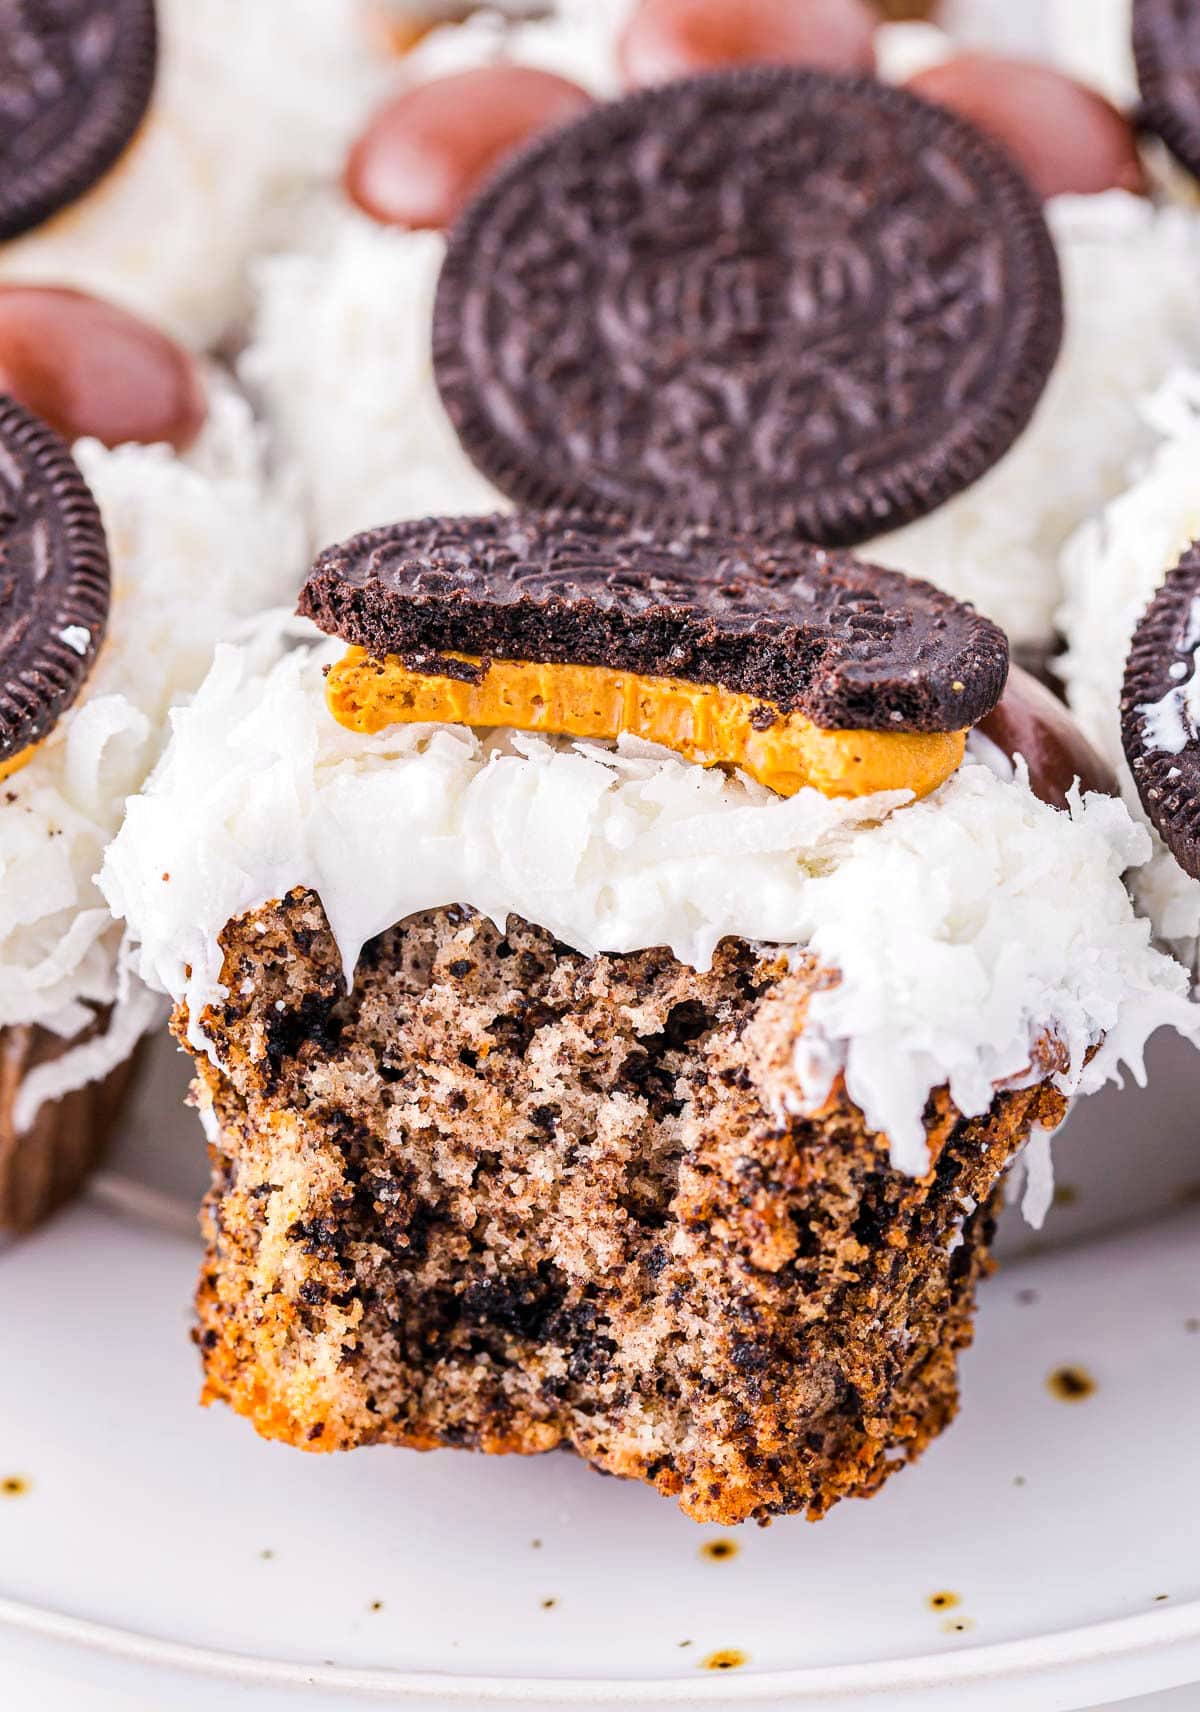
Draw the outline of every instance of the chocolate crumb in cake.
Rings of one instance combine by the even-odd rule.
[[[317,1451],[377,1443],[532,1453],[568,1446],[600,1470],[650,1482],[698,1520],[727,1524],[799,1510],[818,1518],[841,1496],[867,1496],[945,1426],[957,1408],[956,1353],[969,1340],[975,1283],[987,1267],[996,1179],[1034,1125],[1059,1122],[1065,1102],[1047,1083],[999,1095],[983,1119],[962,1120],[942,1090],[925,1109],[933,1170],[917,1180],[890,1167],[887,1146],[839,1091],[814,1118],[790,1117],[782,1107],[792,1052],[809,996],[826,978],[811,963],[725,939],[709,972],[700,974],[662,950],[587,958],[512,917],[506,934],[467,908],[437,909],[396,925],[366,947],[348,997],[336,945],[316,895],[300,890],[230,924],[223,935],[225,1000],[201,1018],[225,1071],[200,1055],[201,1097],[217,1118],[198,1314],[208,1400],[226,1400],[266,1435]]]

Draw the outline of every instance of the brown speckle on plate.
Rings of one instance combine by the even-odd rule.
[[[1015,1299],[1019,1305],[1033,1305],[1037,1303],[1038,1299],[1038,1295],[1037,1291],[1031,1288],[1024,1288],[1017,1291]]]
[[[555,1608],[558,1600],[554,1597],[548,1597],[541,1600],[541,1609],[548,1610]]]
[[[1077,1365],[1069,1364],[1054,1370],[1048,1377],[1046,1384],[1052,1395],[1065,1402],[1078,1402],[1090,1397],[1097,1389],[1096,1382],[1086,1370]]]
[[[1069,1183],[1060,1183],[1055,1185],[1052,1204],[1056,1207],[1067,1207],[1073,1205],[1079,1200],[1080,1192],[1078,1187]]]
[[[948,1634],[957,1634],[969,1632],[974,1627],[973,1620],[967,1617],[960,1617],[956,1618],[947,1618],[941,1625],[942,1632]]]
[[[932,1610],[948,1610],[958,1606],[961,1602],[961,1597],[958,1593],[947,1590],[941,1590],[929,1595],[927,1603]]]
[[[717,1671],[725,1671],[740,1668],[748,1662],[748,1655],[740,1649],[732,1648],[723,1648],[708,1654],[700,1662],[700,1668]]]
[[[376,1613],[382,1611],[383,1607],[383,1601],[379,1600],[373,1600],[370,1605],[369,1608],[371,1612]]]
[[[737,1555],[740,1549],[739,1544],[731,1539],[723,1537],[705,1542],[700,1549],[700,1556],[712,1561],[723,1561],[731,1559]]]
[[[0,1479],[0,1496],[8,1498],[14,1498],[26,1495],[30,1488],[30,1482],[27,1477],[19,1475],[9,1475]]]

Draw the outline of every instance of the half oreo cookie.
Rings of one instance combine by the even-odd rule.
[[[1062,313],[1057,262],[1038,199],[1005,154],[967,122],[906,92],[863,77],[763,66],[690,79],[616,101],[535,142],[498,173],[453,231],[435,305],[434,352],[441,397],[467,451],[488,478],[519,503],[653,519],[666,528],[697,521],[728,531],[848,545],[927,513],[983,474],[1013,442],[1033,411],[1058,352]]]
[[[11,398],[0,396],[0,770],[8,771],[21,754],[44,737],[76,697],[91,668],[105,631],[110,599],[110,569],[105,536],[98,509],[65,444],[47,426]]]
[[[1200,543],[1194,543],[1166,578],[1135,631],[1126,664],[1121,705],[1122,743],[1140,798],[1150,820],[1184,871],[1200,879]]]
[[[460,656],[592,667],[710,686],[757,698],[777,715],[798,711],[822,729],[927,732],[962,730],[992,710],[1004,687],[1009,660],[1004,634],[974,610],[925,583],[841,554],[801,545],[776,550],[748,540],[720,539],[704,528],[684,528],[672,536],[586,517],[517,515],[406,522],[362,534],[320,555],[302,591],[299,610],[324,629],[379,659],[394,655],[421,673],[461,677],[477,670]]]
[[[157,40],[154,0],[14,0],[4,8],[0,42],[0,157],[5,165],[0,181],[0,239],[10,239],[37,226],[87,192],[120,157],[146,114],[155,81]]]
[[[1200,8],[1186,0],[1133,0],[1133,48],[1142,100],[1140,117],[1144,127],[1159,136],[1179,161],[1194,175],[1200,177]]]

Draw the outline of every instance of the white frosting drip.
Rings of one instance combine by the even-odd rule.
[[[175,714],[173,742],[108,852],[100,883],[115,913],[129,921],[144,979],[188,1003],[195,1043],[203,1008],[221,996],[219,934],[229,920],[301,885],[318,892],[350,975],[368,938],[415,911],[456,903],[472,905],[502,924],[516,912],[587,954],[662,945],[701,969],[726,934],[804,949],[841,979],[811,999],[796,1050],[791,1103],[812,1110],[838,1072],[870,1123],[888,1134],[898,1167],[920,1172],[926,1159],[922,1111],[930,1090],[946,1083],[964,1113],[984,1112],[998,1087],[1034,1080],[1033,1047],[1049,1034],[1067,1051],[1066,1092],[1098,1084],[1124,1057],[1137,1068],[1145,1035],[1164,1020],[1191,1028],[1183,970],[1153,949],[1120,881],[1124,868],[1145,858],[1150,842],[1117,801],[1091,796],[1061,815],[1034,799],[1021,772],[1008,784],[971,759],[927,801],[912,803],[900,792],[850,802],[807,791],[783,800],[743,777],[704,770],[644,744],[604,745],[442,726],[396,726],[368,739],[339,728],[324,706],[322,669],[343,651],[337,642],[294,651],[272,664],[277,632],[264,622],[253,647],[222,649],[192,707]]]
[[[1200,536],[1200,370],[1177,371],[1140,408],[1140,415],[1157,436],[1157,448],[1124,492],[1072,536],[1060,557],[1065,600],[1057,619],[1069,647],[1055,667],[1064,681],[1069,702],[1081,726],[1118,772],[1124,799],[1137,819],[1146,820],[1124,756],[1120,733],[1119,705],[1126,658],[1135,628],[1163,578],[1192,540]],[[1195,965],[1200,944],[1200,883],[1184,873],[1154,833],[1152,859],[1133,876],[1134,897],[1164,938],[1190,967]],[[1174,685],[1152,717],[1152,740],[1168,753],[1180,752],[1189,716],[1200,729],[1200,684]],[[1186,649],[1200,646],[1200,613],[1196,611],[1183,642]]]
[[[1156,702],[1140,704],[1137,710],[1142,716],[1143,737],[1149,749],[1172,754],[1180,754],[1190,741],[1194,740],[1200,727],[1200,649],[1193,652],[1191,672],[1184,662],[1175,662],[1169,675],[1181,679]]]
[[[103,513],[114,570],[109,630],[93,670],[78,698],[27,764],[0,785],[0,1026],[37,1022],[68,1040],[94,1022],[94,1007],[117,1006],[108,1034],[29,1077],[17,1111],[30,1122],[38,1102],[102,1074],[129,1052],[130,1036],[151,1017],[146,995],[125,985],[118,967],[119,930],[93,881],[106,845],[120,825],[127,796],[138,789],[165,740],[168,709],[198,685],[211,662],[214,643],[262,605],[279,599],[298,582],[303,549],[286,504],[272,495],[262,469],[258,432],[244,401],[214,380],[210,420],[192,452],[183,460],[164,446],[106,449],[95,442],[79,442],[74,452]]]
[[[1131,461],[1152,449],[1154,436],[1135,403],[1177,365],[1200,359],[1200,319],[1195,312],[1195,281],[1200,264],[1200,217],[1179,208],[1157,209],[1141,198],[1115,190],[1102,196],[1054,199],[1047,209],[1060,251],[1067,325],[1062,352],[1031,423],[1005,457],[979,481],[928,517],[868,545],[867,556],[926,578],[977,605],[1006,629],[1015,644],[1047,643],[1053,636],[1055,610],[1062,596],[1056,559],[1069,534],[1124,486]]]
[[[1014,1186],[1023,1178],[1020,1200],[1022,1216],[1033,1229],[1040,1231],[1053,1202],[1054,1192],[1054,1171],[1052,1153],[1052,1142],[1054,1131],[1036,1125],[1012,1170]]]

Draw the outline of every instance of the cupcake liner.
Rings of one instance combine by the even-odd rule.
[[[71,1197],[102,1158],[136,1068],[137,1052],[103,1078],[42,1104],[31,1125],[18,1134],[13,1109],[20,1083],[34,1067],[60,1057],[82,1043],[86,1036],[64,1039],[36,1024],[0,1028],[0,1233],[27,1233]]]

